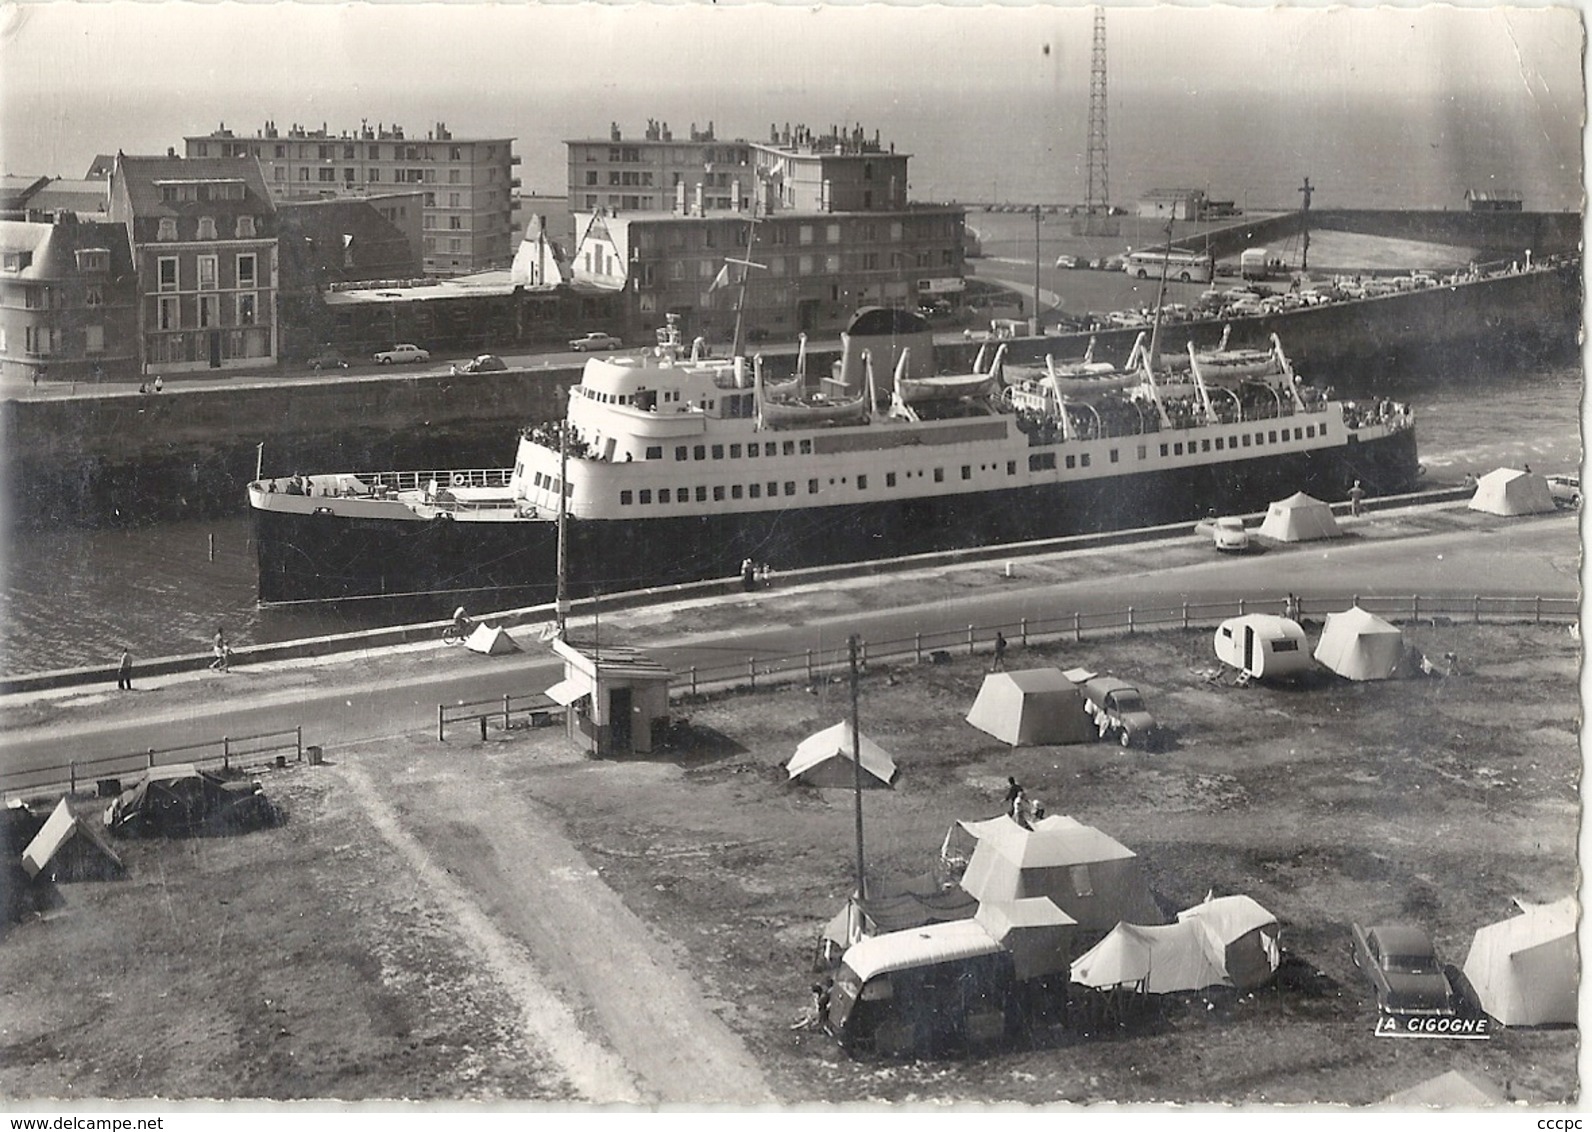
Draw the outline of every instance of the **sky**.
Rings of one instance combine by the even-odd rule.
[[[749,93],[813,109],[808,125],[848,121],[879,100],[930,100],[1044,84],[1082,106],[1088,92],[1092,8],[1033,3],[871,4],[668,3],[343,3],[277,0],[250,3],[42,0],[0,8],[0,168],[79,177],[96,152],[157,152],[223,122],[251,135],[266,119],[353,129],[363,114],[384,114],[423,134],[443,108],[461,108],[474,120],[448,124],[473,135],[537,133],[539,104],[559,107],[540,142],[605,133],[612,96],[654,93],[660,101],[759,137],[768,123],[746,121]],[[1578,121],[1585,108],[1579,12],[1572,8],[1337,7],[1305,4],[1285,8],[1125,5],[1107,7],[1112,94],[1253,92],[1257,97],[1492,97]]]

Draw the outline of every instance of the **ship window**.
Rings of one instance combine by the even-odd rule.
[[[1178,456],[1183,455],[1184,451],[1183,443],[1179,442],[1174,445],[1174,454]]]
[[[740,484],[731,485],[731,498],[736,500],[743,498],[743,488]]]
[[[658,490],[658,502],[661,504],[666,504],[671,502],[671,489],[665,488]]]
[[[800,452],[803,454],[812,454],[812,441],[809,439],[800,440]]]
[[[757,499],[761,497],[762,484],[758,483],[753,483],[748,486],[748,494],[750,498]]]
[[[787,456],[795,454],[795,449],[794,442],[790,441],[783,441],[783,454]]]
[[[1224,439],[1219,437],[1215,441],[1215,447],[1217,451],[1222,451],[1224,448]]]
[[[940,483],[944,481],[944,469],[936,467],[934,470],[933,478],[935,483]]]
[[[663,450],[662,446],[647,446],[645,453],[645,459],[652,460],[662,459]]]
[[[1277,443],[1277,432],[1274,430],[1268,430],[1269,443]]]
[[[857,480],[857,486],[859,490],[865,490],[867,487],[867,479],[866,475],[858,475]]]
[[[757,458],[760,454],[760,445],[755,442],[746,444],[746,453],[749,458]]]
[[[693,447],[692,455],[694,460],[700,461],[706,459],[706,446],[702,445],[697,445]]]
[[[512,478],[520,478],[523,474],[523,463],[518,463],[517,461]]]
[[[1029,458],[1029,471],[1053,470],[1056,468],[1056,453],[1032,453]]]
[[[1206,452],[1211,451],[1211,442],[1208,438],[1202,441],[1201,451]]]
[[[1303,440],[1303,429],[1297,426],[1294,430],[1294,440]]]
[[[1117,449],[1111,449],[1109,452],[1109,460],[1112,464],[1119,462],[1119,453]]]
[[[1091,455],[1088,453],[1083,453],[1080,458],[1081,466],[1085,467],[1089,467],[1091,463]]]
[[[1008,460],[1006,467],[1006,471],[1008,475],[1015,475],[1017,470],[1017,465],[1015,460]]]
[[[897,478],[895,472],[888,472],[886,475],[886,487],[893,487],[897,486]]]
[[[707,498],[706,487],[704,486],[697,486],[695,490],[695,498],[697,502],[705,502]]]
[[[652,502],[652,496],[653,494],[651,489],[641,489],[639,492],[639,503],[643,505],[650,505]]]
[[[620,501],[621,505],[631,505],[633,502],[633,492],[630,490],[622,490],[620,493]]]
[[[1141,444],[1137,446],[1137,459],[1141,461],[1147,458],[1147,445]]]
[[[819,479],[813,478],[808,480],[808,494],[816,494],[819,490]]]
[[[736,459],[741,457],[741,444],[733,444],[729,446],[729,458]]]
[[[716,460],[724,458],[724,445],[712,445],[712,458]]]
[[[1307,425],[1305,431],[1307,438],[1313,438],[1316,433],[1315,425]]]
[[[784,494],[787,496],[791,496],[795,494],[795,485],[794,481],[785,481],[784,486]]]
[[[1076,457],[1070,453],[1065,459],[1065,468],[1072,469],[1076,467]]]
[[[725,498],[725,489],[723,485],[717,485],[713,487],[713,499],[716,501],[723,501]]]
[[[1168,446],[1165,442],[1159,445],[1159,453],[1161,457],[1166,457],[1168,454]]]
[[[678,461],[685,461],[688,457],[688,449],[684,446],[677,446],[675,449],[675,459]]]
[[[769,482],[767,486],[768,490],[767,491],[768,496],[772,498],[779,494],[779,486],[777,482]]]
[[[961,468],[961,477],[964,481],[972,479],[971,478],[972,471],[970,465],[963,465]]]
[[[1246,447],[1250,446],[1251,439],[1249,434],[1243,434],[1240,439],[1241,439],[1242,446]]]

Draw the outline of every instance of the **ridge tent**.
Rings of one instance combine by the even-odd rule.
[[[1544,905],[1519,904],[1522,914],[1476,930],[1463,969],[1484,1011],[1506,1027],[1577,1022],[1578,967],[1577,924],[1579,909],[1575,896]]]
[[[493,655],[498,655],[521,651],[518,645],[502,627],[479,624],[463,642],[466,648],[478,653]]]
[[[1314,658],[1331,670],[1351,680],[1362,681],[1389,679],[1399,671],[1406,652],[1402,634],[1397,627],[1356,606],[1352,606],[1347,610],[1327,615],[1320,639],[1314,652]]]
[[[1457,1070],[1452,1070],[1387,1096],[1385,1104],[1442,1108],[1476,1108],[1496,1106],[1505,1103],[1506,1097],[1491,1081],[1478,1075]]]
[[[1545,477],[1525,471],[1506,468],[1498,468],[1482,476],[1478,481],[1476,490],[1468,505],[1470,509],[1501,516],[1512,516],[1553,512],[1556,508]]]
[[[853,732],[849,722],[842,722],[815,734],[802,741],[787,764],[788,782],[800,779],[807,784],[820,787],[852,787],[854,778],[851,762],[853,755]],[[890,755],[865,735],[861,735],[859,745],[864,787],[889,787],[896,773],[896,765]]]
[[[1178,921],[1198,923],[1204,930],[1213,953],[1229,983],[1241,990],[1255,989],[1270,981],[1280,963],[1279,933],[1281,927],[1273,914],[1247,895],[1232,895],[1210,899],[1178,913]]]
[[[1259,534],[1279,542],[1295,542],[1340,537],[1341,532],[1329,505],[1300,491],[1284,500],[1271,503],[1266,516],[1259,529]]]
[[[1097,732],[1084,707],[1083,694],[1057,668],[1044,668],[987,674],[966,720],[972,725],[1011,746],[1088,742],[1097,740]]]
[[[1207,935],[1197,921],[1187,920],[1164,926],[1142,926],[1126,922],[1117,924],[1102,940],[1070,965],[1071,981],[1099,990],[1127,987],[1153,994],[1200,990],[1225,983],[1224,973],[1210,950]]]
[[[74,815],[63,798],[21,855],[21,864],[30,879],[39,877],[42,872],[51,881],[97,880],[116,878],[125,874],[125,867],[120,857],[94,828]]]
[[[1045,896],[1006,902],[979,903],[974,919],[1012,955],[1016,978],[1023,980],[1067,970],[1072,929],[1077,923]]]
[[[834,956],[862,938],[919,927],[933,923],[972,918],[977,910],[977,902],[959,887],[941,886],[931,874],[891,882],[869,881],[867,898],[859,899],[854,893],[824,928],[820,945],[826,956]]]
[[[1285,617],[1267,614],[1250,614],[1223,621],[1215,632],[1214,649],[1219,660],[1256,678],[1282,678],[1310,670],[1314,665],[1304,630],[1296,621]]]
[[[987,821],[958,823],[978,840],[960,883],[963,889],[983,903],[998,903],[1048,896],[1062,912],[1073,918],[1082,933],[1105,932],[1122,920],[1159,924],[1163,918],[1144,879],[1135,853],[1100,831],[1063,815],[1048,816],[1027,829],[1005,815]]]

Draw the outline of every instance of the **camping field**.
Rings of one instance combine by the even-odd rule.
[[[579,756],[555,726],[438,744],[428,735],[328,751],[328,765],[269,772],[264,786],[288,814],[284,825],[238,837],[123,843],[129,880],[62,886],[58,909],[12,928],[0,949],[0,1092],[9,1097],[300,1097],[568,1101],[573,1088],[546,1065],[528,1031],[558,1037],[557,1021],[527,1019],[495,940],[543,934],[569,948],[603,948],[602,931],[522,898],[537,874],[566,866],[535,856],[535,827],[556,825],[697,986],[699,1002],[742,1040],[783,1103],[885,1101],[1370,1103],[1456,1067],[1538,1105],[1577,1095],[1575,1029],[1499,1030],[1488,1042],[1376,1038],[1373,994],[1350,960],[1350,924],[1406,919],[1426,925],[1445,960],[1461,967],[1474,930],[1510,914],[1512,897],[1544,903],[1574,891],[1579,812],[1578,642],[1561,626],[1424,625],[1405,632],[1427,655],[1458,654],[1457,676],[1368,683],[1319,678],[1299,687],[1239,686],[1215,665],[1208,629],[1010,649],[1007,668],[1083,665],[1135,681],[1172,741],[1156,754],[1099,743],[1009,749],[963,722],[990,660],[986,653],[935,665],[873,666],[862,680],[861,725],[900,765],[895,787],[864,794],[864,852],[870,877],[902,877],[931,869],[953,820],[994,816],[1011,774],[1048,808],[1099,828],[1137,852],[1164,914],[1214,894],[1247,893],[1280,918],[1285,961],[1275,984],[1255,993],[1171,997],[1135,1027],[954,1061],[851,1061],[818,1031],[802,1026],[818,932],[851,890],[856,854],[850,791],[787,785],[783,765],[801,739],[848,716],[845,681],[712,696],[679,707],[690,720],[683,746],[649,759],[607,763]],[[572,1011],[583,1026],[621,1026],[592,1001]]]

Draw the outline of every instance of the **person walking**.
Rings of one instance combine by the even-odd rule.
[[[223,627],[218,626],[213,643],[214,659],[209,668],[223,672],[228,671],[231,650],[226,641]]]
[[[163,380],[161,376],[157,375],[154,380],[153,387],[153,391],[156,393],[160,393],[163,389]]]
[[[1365,493],[1359,480],[1355,480],[1349,492],[1349,497],[1351,508],[1351,515],[1358,518],[1362,512],[1362,504]]]
[[[996,631],[994,645],[994,658],[991,671],[1003,671],[1007,646],[1007,642],[1002,632]]]
[[[117,678],[117,686],[118,690],[132,691],[132,657],[129,649],[124,647],[119,660]]]

